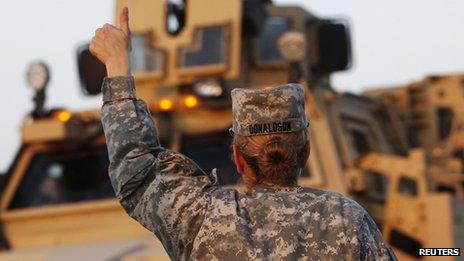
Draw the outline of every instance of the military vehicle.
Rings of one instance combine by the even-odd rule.
[[[311,158],[300,180],[300,185],[336,191],[355,199],[367,209],[382,229],[384,236],[401,260],[416,259],[418,247],[464,247],[463,152],[462,122],[463,76],[430,77],[422,82],[406,86],[368,91],[362,95],[336,92],[330,85],[330,77],[333,72],[350,69],[351,63],[349,24],[344,20],[321,18],[297,6],[278,6],[266,0],[199,0],[177,1],[149,0],[117,0],[115,14],[126,5],[131,11],[132,47],[131,60],[139,97],[146,101],[156,122],[162,145],[179,151],[191,157],[207,172],[218,167],[220,184],[241,189],[240,181],[229,155],[231,138],[227,130],[231,125],[230,90],[237,87],[262,88],[289,82],[300,82],[306,86],[307,114],[311,122]],[[22,124],[22,145],[1,183],[0,218],[0,244],[5,251],[0,254],[0,259],[40,260],[77,258],[139,260],[168,258],[154,236],[137,224],[126,215],[115,198],[107,174],[108,158],[98,110],[72,112],[61,108],[48,109],[44,105],[47,68],[42,64],[35,64],[30,71],[30,85],[36,89],[35,108]],[[82,46],[78,51],[79,72],[83,93],[98,96],[106,68],[88,51],[88,46]]]

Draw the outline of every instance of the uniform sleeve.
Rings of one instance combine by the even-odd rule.
[[[194,240],[200,228],[210,201],[210,192],[216,188],[216,175],[206,175],[192,160],[181,154],[164,148],[160,146],[153,120],[143,101],[136,99],[133,77],[114,77],[105,79],[102,88],[104,104],[102,108],[102,122],[106,138],[110,162],[109,175],[117,197],[128,214],[157,235],[172,258],[177,259],[188,255]]]
[[[381,234],[377,226],[371,218],[366,212],[363,217],[358,236],[360,243],[360,252],[361,260],[397,260],[396,257],[390,247],[385,243]]]

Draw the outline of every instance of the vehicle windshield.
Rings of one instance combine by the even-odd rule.
[[[191,46],[180,48],[179,53],[179,66],[184,69],[188,68],[215,65],[225,65],[227,62],[227,58],[230,38],[228,26],[212,26],[210,27],[200,28],[195,33],[194,42]]]
[[[189,136],[183,136],[181,146],[181,152],[192,159],[207,173],[211,172],[215,168],[217,167],[219,184],[223,185],[226,184],[237,184],[240,180],[240,176],[237,174],[235,166],[232,160],[230,147],[232,139],[227,130],[223,132],[216,132],[205,134]]]
[[[281,35],[291,29],[291,22],[287,18],[281,17],[271,17],[266,20],[263,28],[259,36],[255,42],[255,47],[257,51],[256,60],[259,65],[278,65],[284,63],[284,61],[282,58],[278,49],[278,40]]]
[[[150,42],[150,38],[148,34],[142,34],[140,35],[133,35],[131,38],[131,45],[132,49],[130,54],[131,58],[131,70],[138,73],[162,73],[163,63],[163,54],[162,52],[151,47]]]
[[[218,174],[218,180],[220,185],[228,185],[242,183],[241,175],[236,172],[236,168],[231,155],[231,148],[232,138],[228,131],[222,132],[214,132],[206,134],[187,136],[182,137],[181,152],[193,160],[207,173],[211,172],[216,167]],[[305,178],[312,177],[309,170],[306,166],[301,173],[301,177]]]
[[[108,175],[108,166],[109,164],[106,147],[107,146],[103,145],[98,147],[77,149],[64,151],[45,152],[35,155],[29,165],[17,190],[9,209],[15,209],[81,201],[109,198],[115,197]]]

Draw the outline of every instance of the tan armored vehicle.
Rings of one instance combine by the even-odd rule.
[[[146,101],[156,121],[162,145],[180,151],[194,159],[206,172],[218,167],[220,184],[240,187],[240,181],[229,155],[231,137],[227,131],[231,125],[230,90],[236,87],[257,88],[273,86],[290,81],[303,83],[307,88],[307,114],[311,121],[312,149],[310,161],[299,184],[337,191],[358,200],[370,213],[382,228],[384,235],[402,260],[415,259],[419,247],[464,247],[463,146],[462,126],[464,118],[462,76],[434,77],[410,86],[370,91],[363,96],[336,92],[330,87],[330,73],[350,68],[351,60],[349,31],[345,21],[319,18],[297,6],[277,6],[265,0],[193,0],[172,2],[160,0],[117,0],[116,13],[124,6],[131,8],[132,50],[131,60],[139,97]],[[0,259],[41,260],[81,259],[104,260],[160,260],[167,257],[160,243],[149,233],[129,218],[116,201],[107,173],[108,159],[98,110],[73,112],[62,109],[45,109],[44,104],[46,77],[40,82],[40,75],[47,71],[43,64],[37,64],[31,71],[31,85],[37,89],[35,109],[22,124],[22,145],[1,184],[0,216],[2,253]],[[106,68],[83,46],[78,52],[79,71],[83,90],[88,95],[99,94]]]

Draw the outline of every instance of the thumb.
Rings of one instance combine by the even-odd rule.
[[[119,26],[122,31],[130,38],[129,18],[129,11],[127,7],[125,7],[121,10],[119,18]]]

